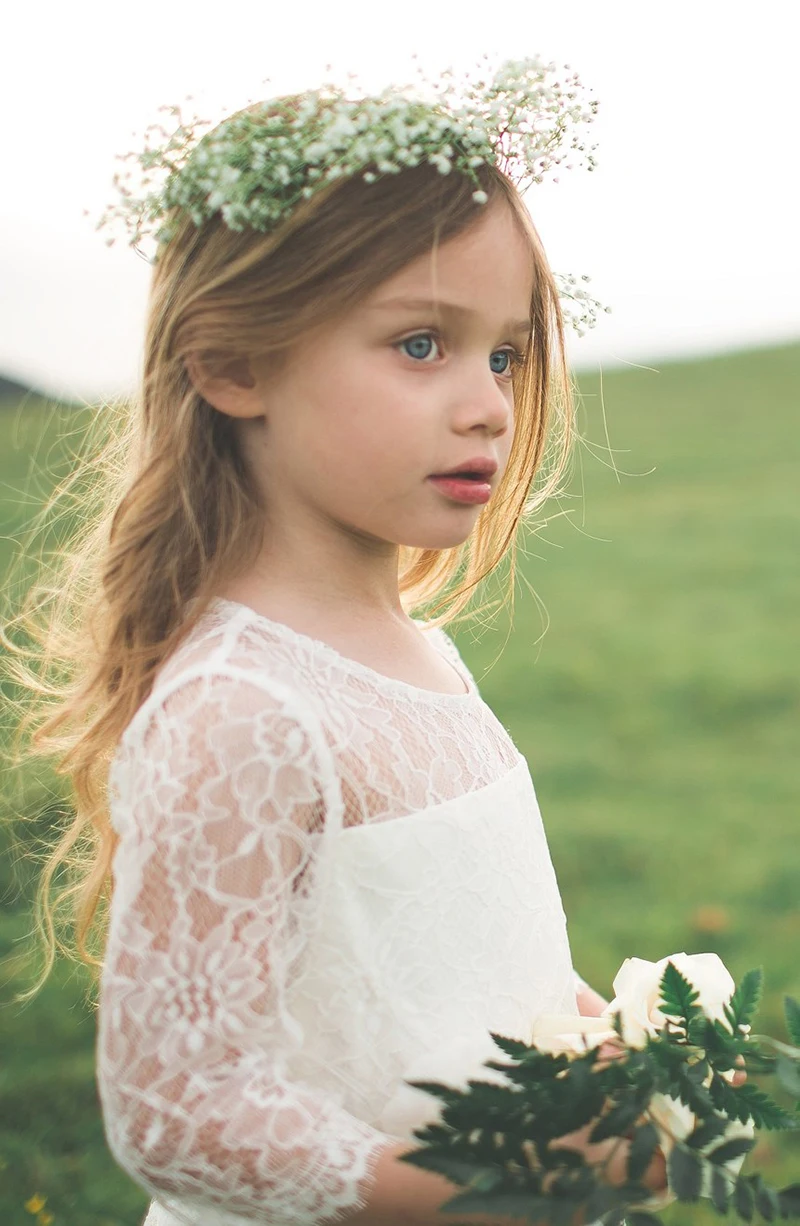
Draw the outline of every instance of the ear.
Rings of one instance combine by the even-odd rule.
[[[184,363],[191,382],[203,398],[217,410],[229,416],[240,418],[252,418],[264,415],[257,382],[246,357],[207,352],[203,354],[195,353],[187,355]]]

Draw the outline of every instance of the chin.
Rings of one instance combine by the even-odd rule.
[[[404,536],[399,543],[405,547],[418,548],[430,550],[443,550],[458,547],[466,541],[474,530],[475,523],[467,524],[464,516],[465,523],[459,530],[457,525],[451,525],[447,528],[443,527],[422,531]]]

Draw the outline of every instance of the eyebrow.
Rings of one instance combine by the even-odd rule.
[[[385,300],[375,305],[380,309],[401,307],[406,309],[423,310],[433,309],[445,315],[449,314],[458,317],[474,316],[478,314],[477,310],[457,304],[420,298],[401,298]],[[509,321],[504,325],[503,330],[530,333],[534,324],[531,318],[514,321]]]

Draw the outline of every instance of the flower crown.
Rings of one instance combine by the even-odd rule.
[[[142,239],[153,239],[157,252],[173,237],[180,214],[186,214],[198,226],[218,214],[230,230],[272,231],[302,201],[338,178],[361,176],[365,182],[428,162],[445,175],[454,170],[473,179],[473,200],[480,205],[488,200],[475,171],[483,164],[494,164],[523,192],[573,152],[584,155],[589,171],[596,166],[592,151],[569,126],[593,122],[598,102],[581,102],[579,77],[574,72],[563,84],[554,78],[555,67],[537,57],[501,63],[494,71],[456,81],[449,69],[431,84],[433,96],[421,97],[409,86],[390,86],[378,95],[364,96],[350,73],[347,90],[330,82],[297,97],[280,97],[250,106],[215,125],[196,118],[185,121],[178,106],[162,107],[177,123],[170,133],[160,124],[147,128],[144,151],[121,156],[138,163],[138,184],[134,188],[131,173],[113,177],[121,199],[100,218],[98,228],[122,221],[131,245],[141,252]],[[564,305],[564,317],[580,335],[595,324],[600,305],[573,277],[556,274],[560,296],[578,308]]]

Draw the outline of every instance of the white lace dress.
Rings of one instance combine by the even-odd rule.
[[[527,763],[484,701],[450,637],[440,628],[419,627],[464,680],[464,694],[446,694],[391,679],[235,602],[217,601],[166,666],[117,746],[110,779],[112,821],[120,839],[113,863],[114,887],[98,1017],[97,1078],[108,1144],[117,1162],[152,1198],[146,1226],[315,1225],[345,1219],[366,1205],[375,1164],[383,1148],[414,1139],[395,1109],[406,1075],[420,1058],[447,1052],[454,1040],[479,1040],[491,1030],[529,1042],[531,1023],[541,1012],[577,1013],[565,918]]]

